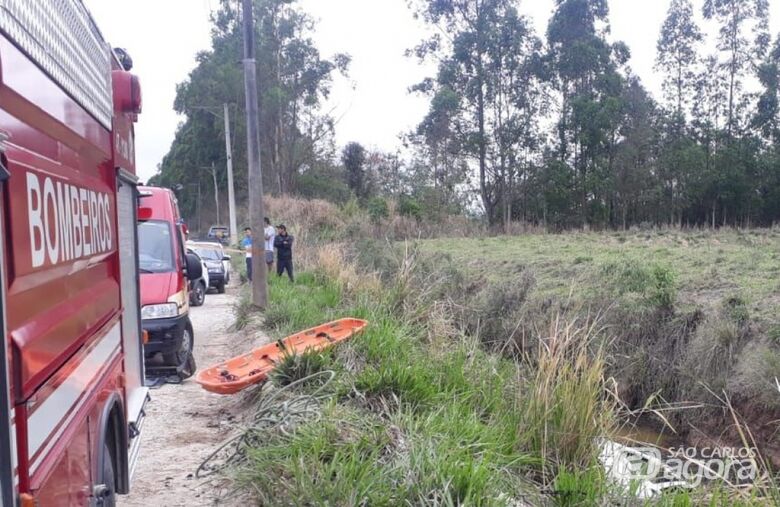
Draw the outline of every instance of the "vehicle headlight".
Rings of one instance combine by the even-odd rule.
[[[175,303],[167,303],[142,306],[141,315],[142,320],[146,320],[166,318],[176,317],[178,314],[178,305]]]

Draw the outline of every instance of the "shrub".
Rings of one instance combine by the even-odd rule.
[[[652,285],[649,294],[649,301],[654,305],[660,308],[669,309],[673,307],[676,300],[676,277],[671,268],[664,266],[654,265],[652,269]]]
[[[732,296],[725,299],[722,303],[722,310],[729,320],[740,326],[747,324],[750,316],[746,301],[741,296]]]
[[[403,216],[411,217],[419,221],[422,217],[423,213],[422,205],[414,198],[407,196],[401,196],[399,200],[398,209],[398,213]]]
[[[343,175],[336,170],[318,169],[312,169],[298,176],[297,181],[297,191],[303,197],[309,199],[323,199],[338,204],[346,202],[349,200],[352,194],[349,188],[343,180]]]
[[[769,338],[770,342],[776,345],[780,345],[780,325],[775,325],[771,326],[767,334],[768,338]]]
[[[685,391],[680,394],[680,399],[712,400],[712,392],[719,393],[726,388],[745,345],[749,338],[748,330],[739,326],[726,315],[712,315],[699,327],[690,342],[684,354],[684,360],[681,370],[686,372],[685,378],[686,382]]]
[[[376,224],[380,223],[382,219],[389,217],[389,212],[388,205],[386,200],[380,197],[375,197],[370,199],[367,205],[368,214],[372,221]]]

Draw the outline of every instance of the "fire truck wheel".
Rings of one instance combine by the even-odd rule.
[[[166,354],[164,357],[165,364],[176,368],[180,371],[179,375],[182,379],[190,377],[194,372],[194,368],[189,367],[194,360],[193,355],[193,347],[194,343],[193,334],[193,330],[191,324],[187,323],[183,332],[181,343],[179,350],[170,354]]]
[[[104,445],[103,454],[103,466],[101,482],[105,487],[105,491],[102,497],[98,503],[99,506],[104,507],[115,507],[116,503],[116,489],[113,463],[108,445]]]

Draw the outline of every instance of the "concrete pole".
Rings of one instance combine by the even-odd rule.
[[[230,130],[229,107],[228,103],[223,103],[224,114],[225,136],[227,167],[228,185],[229,222],[230,234],[230,241],[231,245],[238,245],[238,234],[235,204],[232,157],[231,136]]]
[[[267,306],[267,269],[265,264],[264,231],[264,217],[263,192],[260,151],[258,97],[254,37],[254,24],[252,0],[243,0],[244,59],[243,60],[247,123],[249,222],[253,232],[252,251],[252,270],[253,274],[252,289],[252,303],[259,308],[264,310]]]
[[[214,192],[215,203],[216,211],[216,223],[221,225],[220,214],[219,200],[216,171],[214,162],[212,162],[211,169],[211,173],[213,178]]]

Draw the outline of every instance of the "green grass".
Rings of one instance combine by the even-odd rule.
[[[535,489],[525,477],[541,467],[540,459],[518,447],[520,413],[510,388],[515,383],[515,369],[509,361],[491,357],[469,342],[453,339],[449,350],[432,352],[421,338],[419,326],[409,325],[375,301],[361,300],[341,307],[335,286],[323,278],[302,274],[294,285],[284,280],[271,280],[269,312],[277,312],[275,335],[306,328],[340,316],[366,317],[371,323],[364,333],[335,349],[336,364],[347,351],[361,359],[359,369],[343,364],[329,365],[338,370],[334,398],[325,408],[320,419],[300,426],[292,434],[270,433],[264,445],[251,450],[251,465],[240,472],[241,482],[265,504],[329,505],[417,505],[421,504],[458,505],[505,505],[509,499],[527,495]],[[302,376],[300,355],[297,366],[292,358],[279,375],[285,381]],[[328,366],[327,361],[313,360],[316,371]]]
[[[423,241],[423,249],[432,252],[445,252],[452,256],[454,262],[471,276],[486,282],[497,282],[516,275],[524,269],[531,269],[536,276],[539,296],[567,296],[573,288],[575,293],[587,298],[599,293],[606,286],[626,290],[625,281],[643,284],[643,280],[626,280],[626,273],[619,267],[636,266],[649,270],[662,269],[673,275],[678,292],[677,304],[683,307],[702,306],[710,308],[729,296],[746,294],[748,307],[757,317],[772,319],[780,302],[780,230],[762,230],[749,232],[731,231],[716,232],[706,231],[682,232],[676,231],[608,233],[576,233],[468,239],[436,239]]]
[[[594,439],[608,434],[614,418],[612,404],[604,401],[604,372],[606,359],[593,349],[602,343],[598,328],[583,320],[551,330],[547,344],[518,361],[487,351],[478,341],[455,332],[431,337],[435,315],[429,301],[412,304],[438,290],[413,278],[387,277],[395,287],[403,286],[405,305],[399,305],[396,291],[389,290],[380,298],[357,294],[344,297],[337,282],[319,274],[301,273],[294,284],[275,277],[270,278],[270,304],[264,319],[275,338],[347,315],[370,321],[364,333],[335,348],[331,354],[290,356],[274,377],[283,385],[325,368],[337,372],[320,415],[289,431],[269,431],[249,453],[249,463],[236,472],[240,485],[263,505],[512,505],[521,500],[534,506],[543,502],[558,505],[602,505],[609,501],[625,502],[625,493],[617,493],[607,482],[595,456]],[[635,297],[639,304],[655,306],[671,305],[691,275],[674,262],[680,254],[671,246],[664,246],[663,263],[633,242],[640,240],[625,234],[605,251],[592,247],[596,234],[573,238],[544,236],[457,242],[459,250],[443,239],[426,242],[424,248],[446,252],[488,282],[508,278],[508,273],[535,268],[542,295],[569,293],[563,281],[550,281],[548,275],[564,276],[581,281],[613,278],[592,290],[595,295],[604,290]],[[659,500],[659,505],[700,505],[706,493],[673,493]],[[729,307],[736,320],[752,310],[736,298]],[[473,263],[486,242],[500,248],[483,249],[489,259],[482,264]],[[319,386],[300,386],[298,394],[307,394]]]
[[[297,276],[296,280],[293,284],[285,277],[269,276],[269,307],[265,313],[265,326],[275,332],[278,338],[337,318],[335,310],[340,304],[340,291],[334,283],[320,281],[311,273],[302,273]]]

